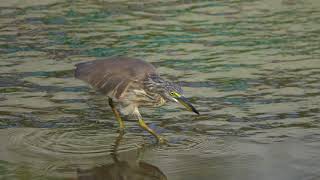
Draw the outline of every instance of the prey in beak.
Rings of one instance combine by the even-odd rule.
[[[195,109],[195,108],[189,101],[188,99],[181,95],[175,92],[171,92],[170,94],[174,100],[178,102],[184,106],[185,106],[187,110],[191,111],[199,115],[201,114]]]

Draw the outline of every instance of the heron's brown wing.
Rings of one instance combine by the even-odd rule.
[[[117,58],[111,58],[104,60],[98,60],[82,63],[76,64],[75,77],[79,79],[83,80],[99,90],[105,94],[113,93],[117,99],[125,91],[129,84],[133,82],[143,85],[143,81],[146,77],[147,74],[156,74],[156,69],[150,64],[141,60],[137,59],[127,58],[123,57]]]

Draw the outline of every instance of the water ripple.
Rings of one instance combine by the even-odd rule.
[[[113,151],[113,144],[117,136],[116,134],[109,131],[86,130],[74,128],[46,129],[21,129],[13,129],[9,131],[9,144],[7,145],[9,149],[17,153],[40,156],[52,157],[59,158],[92,157],[96,157],[108,155]],[[125,144],[118,151],[134,149],[139,142],[139,139],[135,139],[131,136],[132,137],[128,136]],[[140,144],[142,141],[140,138]]]

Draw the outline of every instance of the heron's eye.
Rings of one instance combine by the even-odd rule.
[[[176,94],[174,92],[170,92],[170,95],[173,96]]]

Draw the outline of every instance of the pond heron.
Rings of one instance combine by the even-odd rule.
[[[179,85],[165,80],[158,74],[154,66],[142,60],[125,57],[114,57],[103,60],[97,60],[76,64],[75,77],[84,81],[108,97],[109,104],[120,126],[120,131],[124,131],[124,124],[120,115],[131,115],[139,121],[139,125],[157,138],[158,142],[162,143],[166,140],[154,132],[144,121],[139,111],[138,107],[157,107],[162,105],[167,101],[178,102],[185,106],[187,110],[195,112],[196,114],[200,114],[183,95],[183,90]]]

